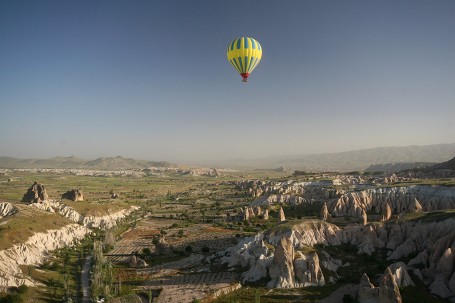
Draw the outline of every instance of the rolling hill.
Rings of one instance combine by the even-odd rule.
[[[119,156],[115,157],[104,157],[93,160],[85,160],[72,156],[70,157],[56,157],[45,159],[19,159],[11,157],[0,157],[0,168],[39,168],[62,169],[68,168],[81,169],[112,170],[140,169],[154,166],[155,167],[175,167],[176,165],[164,161],[160,162],[130,159]]]

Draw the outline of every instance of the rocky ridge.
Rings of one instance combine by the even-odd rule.
[[[416,200],[420,209],[426,212],[449,209],[455,208],[455,188],[439,186],[434,187],[428,186],[411,186],[407,187],[379,188],[358,191],[352,191],[344,194],[337,199],[328,201],[329,212],[337,216],[351,216],[362,217],[362,210],[369,211],[374,210],[380,214],[389,204],[393,213],[398,214],[408,210],[414,210],[416,206]]]
[[[242,275],[242,282],[254,282],[264,278],[269,278],[270,280],[267,285],[270,288],[290,288],[310,286],[321,286],[325,285],[326,281],[334,282],[338,276],[335,271],[341,266],[341,261],[332,257],[324,252],[321,260],[317,252],[303,253],[295,249],[291,239],[286,237],[279,238],[278,242],[272,249],[266,239],[264,234],[260,233],[254,237],[245,239],[235,246],[228,249],[214,258],[220,258],[220,262],[228,265],[229,268],[239,267],[248,269]],[[332,276],[325,278],[321,268],[323,267],[332,272]]]
[[[78,223],[86,227],[91,228],[109,229],[115,226],[119,220],[131,214],[131,213],[136,210],[140,208],[136,206],[132,206],[128,209],[123,209],[117,212],[116,212],[102,216],[85,216],[76,211],[75,209],[69,206],[54,200],[51,200],[46,203],[37,203],[31,204],[31,206],[50,212],[55,212],[67,218],[76,223]]]
[[[14,214],[18,211],[11,203],[6,202],[2,202],[1,204],[0,202],[0,219],[4,218],[5,217],[10,216]]]
[[[0,289],[13,286],[19,286],[23,284],[31,286],[35,285],[34,281],[23,273],[19,267],[21,265],[35,265],[42,264],[48,253],[56,249],[74,244],[92,231],[87,228],[78,224],[69,224],[57,230],[49,230],[45,233],[37,233],[30,237],[25,243],[16,245],[8,249],[0,251]]]
[[[23,202],[34,203],[42,203],[47,201],[48,200],[48,196],[46,191],[44,185],[40,184],[35,181],[32,185],[27,191],[24,195],[21,201]]]
[[[369,224],[365,226],[359,225],[354,225],[341,228],[329,223],[317,220],[306,220],[291,226],[282,226],[257,235],[252,238],[246,238],[236,246],[228,249],[222,255],[222,262],[231,267],[248,268],[242,275],[243,282],[251,282],[263,278],[271,278],[270,287],[298,287],[314,283],[313,285],[323,285],[322,280],[318,274],[318,268],[323,267],[333,272],[332,277],[324,277],[324,281],[333,280],[337,277],[336,270],[342,265],[337,259],[330,256],[323,256],[324,262],[316,261],[315,255],[300,253],[306,247],[312,247],[316,244],[330,245],[351,244],[356,246],[359,253],[371,254],[378,249],[384,249],[388,251],[388,260],[400,260],[405,257],[416,256],[408,262],[407,266],[403,263],[391,266],[392,274],[400,286],[414,285],[406,271],[410,269],[429,288],[431,292],[443,298],[449,298],[455,302],[455,217],[450,217],[446,219],[432,221],[424,220]],[[309,270],[305,275],[301,275],[302,270]],[[303,261],[308,262],[305,266],[298,264]],[[319,260],[322,255],[318,251],[317,255]],[[292,255],[295,262],[290,262]],[[306,277],[307,281],[301,278]]]
[[[115,226],[119,220],[124,218],[139,208],[133,205],[130,209],[126,209],[104,216],[89,216],[85,217],[69,206],[53,201],[46,201],[49,203],[36,203],[30,204],[30,207],[36,207],[43,210],[51,212],[57,212],[79,224],[70,224],[57,230],[50,230],[45,233],[37,233],[30,237],[25,243],[16,245],[9,249],[0,251],[0,291],[12,286],[29,285],[35,285],[36,283],[23,273],[18,265],[37,265],[41,264],[51,251],[65,246],[69,246],[73,245],[87,234],[91,232],[91,228],[109,229]]]

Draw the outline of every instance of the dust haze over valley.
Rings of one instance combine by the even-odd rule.
[[[268,303],[301,302],[346,303],[455,302],[455,1],[361,1],[226,1],[80,1],[72,3],[53,0],[27,2],[7,0],[0,2],[0,126],[0,302],[225,303]],[[252,74],[247,69],[258,56],[263,56]],[[235,59],[244,60],[245,68],[229,64]],[[241,53],[251,46],[255,51]]]

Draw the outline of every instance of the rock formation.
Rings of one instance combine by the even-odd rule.
[[[362,225],[367,225],[368,221],[368,219],[367,214],[365,210],[362,210]]]
[[[422,207],[421,205],[417,199],[416,197],[414,200],[414,203],[410,205],[410,209],[414,211],[422,211]]]
[[[370,281],[368,276],[364,273],[361,278],[359,286],[358,301],[360,303],[369,303],[378,302],[379,294],[379,289],[374,287],[374,286]]]
[[[171,252],[171,246],[165,241],[164,237],[160,237],[158,242],[155,245],[155,252],[158,254],[167,254]]]
[[[42,263],[48,252],[59,248],[71,245],[82,238],[91,231],[85,227],[78,224],[70,224],[57,230],[49,230],[45,233],[37,233],[28,239],[25,243],[16,245],[8,249],[0,251],[0,280],[0,289],[13,286],[19,286],[23,284],[33,286],[35,282],[28,277],[24,275],[19,266],[22,265],[37,265]]]
[[[17,208],[16,208],[10,203],[6,202],[2,202],[1,204],[0,202],[0,219],[1,219],[8,216],[15,214],[17,212]]]
[[[389,203],[386,203],[386,205],[384,209],[383,208],[382,218],[382,222],[384,222],[390,220],[392,216],[392,208],[391,208]]]
[[[294,261],[295,274],[296,280],[300,285],[304,287],[309,286],[325,286],[325,279],[320,266],[319,258],[316,252],[311,253],[307,255],[298,252],[297,257]],[[295,287],[298,285],[296,283]]]
[[[321,220],[326,221],[328,221],[329,212],[328,211],[327,203],[325,202],[324,202],[322,207],[321,210]]]
[[[447,297],[455,295],[455,265],[453,249],[455,248],[455,218],[443,216],[441,220],[426,221],[398,221],[385,224],[353,225],[340,228],[333,224],[317,220],[306,220],[293,225],[269,230],[254,237],[245,239],[239,245],[227,251],[223,261],[231,266],[249,267],[251,271],[247,281],[255,281],[255,273],[260,273],[262,277],[267,277],[267,268],[273,254],[264,244],[278,246],[283,238],[289,239],[295,250],[299,250],[306,247],[311,247],[316,244],[331,245],[349,244],[357,246],[358,253],[372,254],[378,249],[389,249],[388,260],[399,260],[405,257],[415,255],[406,266],[400,262],[390,265],[391,272],[398,286],[403,287],[413,284],[407,272],[409,270],[428,285],[431,292],[441,297]],[[295,276],[293,285],[301,285],[298,279],[300,271],[298,262],[293,264]],[[338,264],[331,269],[333,265],[326,262],[328,257],[324,256],[320,265],[332,271],[336,271]],[[300,252],[296,252],[297,260],[300,256]],[[332,277],[324,277],[326,282]],[[306,254],[305,261],[310,256]]]
[[[364,273],[361,279],[359,287],[358,300],[359,303],[401,303],[402,301],[400,292],[391,271],[389,267],[387,267],[382,279],[379,287],[375,287],[370,281],[367,275]]]
[[[241,217],[242,221],[249,221],[255,217],[263,217],[264,219],[268,219],[268,210],[267,208],[263,208],[260,206],[248,206],[240,209],[239,213],[237,214]]]
[[[278,214],[278,223],[284,222],[286,219],[285,220],[285,215],[282,207],[281,206]]]
[[[129,265],[131,267],[136,268],[140,268],[147,267],[148,265],[144,260],[140,258],[135,255],[134,255],[130,258]]]
[[[399,287],[415,286],[415,284],[412,280],[408,273],[406,265],[402,262],[398,262],[390,265],[389,267],[397,285]]]
[[[242,282],[254,282],[264,278],[271,278],[267,286],[271,288],[290,288],[310,286],[324,286],[326,280],[323,274],[321,266],[332,272],[336,275],[336,271],[341,265],[341,261],[333,258],[324,252],[324,261],[320,262],[319,256],[316,252],[312,252],[305,254],[301,252],[295,252],[291,238],[281,237],[278,242],[274,251],[269,251],[263,239],[264,234],[259,234],[253,238],[247,238],[235,246],[221,253],[222,259],[222,263],[227,263],[229,268],[238,267],[250,267],[247,271],[242,274]]]
[[[291,288],[295,287],[294,280],[295,275],[293,261],[294,263],[294,249],[292,244],[290,240],[286,238],[282,238],[275,250],[274,256],[269,268],[269,274],[271,281],[266,285],[270,288]]]
[[[51,200],[48,206],[44,207],[44,206],[38,207],[44,210],[51,212],[57,212],[63,216],[66,217],[72,221],[80,224],[86,227],[92,228],[109,229],[117,225],[118,221],[126,217],[139,208],[136,206],[132,206],[128,209],[123,209],[117,212],[102,216],[85,216],[76,211],[75,209],[67,205]]]
[[[129,209],[125,209],[115,213],[100,217],[88,216],[86,218],[70,207],[54,201],[49,201],[49,206],[52,211],[58,212],[62,215],[79,224],[69,224],[57,230],[49,230],[45,233],[37,233],[30,237],[25,243],[16,245],[12,248],[0,251],[0,289],[12,286],[19,286],[23,284],[33,286],[35,282],[28,277],[24,275],[18,265],[36,265],[41,264],[50,251],[66,246],[70,246],[92,231],[88,227],[95,227],[104,229],[114,227],[118,221],[128,215],[133,211],[139,209],[135,205]],[[38,204],[34,203],[32,207],[36,205],[44,206],[44,204]]]
[[[378,188],[361,191],[348,192],[335,199],[328,201],[329,212],[337,216],[351,216],[360,217],[363,209],[367,211],[375,210],[379,213],[384,213],[387,205],[391,208],[391,212],[399,214],[407,210],[415,210],[421,208],[422,211],[431,211],[449,209],[455,209],[455,187],[433,186],[410,186],[408,187]]]
[[[84,196],[83,195],[82,190],[78,189],[73,189],[63,194],[61,198],[64,199],[70,200],[75,202],[84,200]]]
[[[382,303],[401,303],[402,301],[401,295],[398,286],[395,281],[394,277],[389,267],[387,267],[379,287],[379,302]]]
[[[24,195],[21,201],[23,202],[32,203],[42,203],[48,200],[48,196],[45,189],[44,185],[40,184],[39,184],[35,181],[33,184],[27,191]]]
[[[263,215],[263,219],[266,220],[270,219],[269,218],[269,210],[267,209],[266,208]]]

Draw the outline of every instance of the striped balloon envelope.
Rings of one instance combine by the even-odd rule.
[[[227,49],[227,58],[229,62],[230,62],[243,78],[242,82],[247,82],[248,77],[258,64],[260,62],[262,55],[262,48],[259,42],[253,38],[245,37],[239,37],[241,38],[234,39],[229,45]]]

